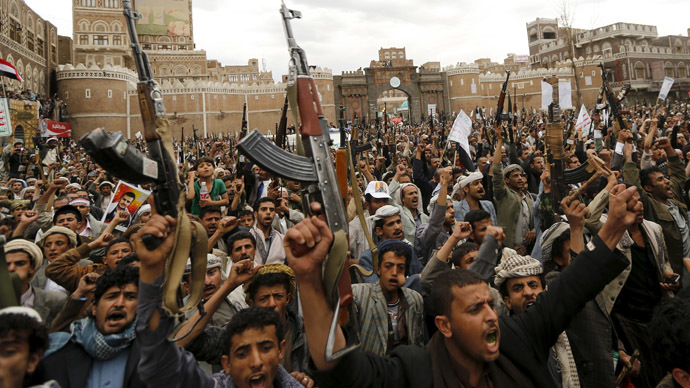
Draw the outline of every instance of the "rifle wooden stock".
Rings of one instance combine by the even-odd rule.
[[[149,97],[154,91],[150,84],[140,83],[137,85],[138,99],[144,130],[144,137],[147,142],[155,141],[159,141],[160,137],[156,132],[156,111],[152,99]]]

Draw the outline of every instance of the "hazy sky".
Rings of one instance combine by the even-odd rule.
[[[538,18],[557,18],[564,4],[563,0],[540,1],[530,0],[515,1],[495,0],[484,1],[412,0],[385,1],[379,0],[287,0],[287,7],[302,11],[303,19],[292,21],[293,30],[299,45],[306,50],[310,64],[331,68],[335,74],[368,66],[372,59],[377,59],[379,47],[406,47],[407,57],[419,65],[429,61],[440,61],[442,66],[488,57],[501,63],[507,53],[528,54],[526,23]],[[268,71],[273,71],[275,81],[287,72],[288,54],[279,11],[279,0],[196,0],[193,4],[193,19],[194,37],[197,49],[206,50],[208,59],[218,59],[224,64],[246,64],[249,58],[265,59]],[[618,22],[626,22],[657,25],[659,35],[687,35],[690,23],[683,21],[690,7],[685,0],[584,0],[569,2],[574,26],[588,29]],[[71,0],[26,0],[27,4],[42,17],[57,25],[59,35],[72,36]]]

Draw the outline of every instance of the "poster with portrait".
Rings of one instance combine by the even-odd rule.
[[[126,212],[130,216],[126,220],[119,222],[115,229],[124,232],[130,226],[137,211],[146,201],[151,192],[123,181],[119,181],[114,191],[114,195],[112,200],[108,206],[101,220],[105,224],[110,224],[119,212]]]

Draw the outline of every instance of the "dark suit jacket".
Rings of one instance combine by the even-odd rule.
[[[37,370],[32,377],[32,384],[41,381],[56,380],[59,384],[61,388],[83,388],[86,384],[91,371],[93,358],[79,345],[71,341],[58,351],[42,359],[40,362]],[[124,384],[124,388],[146,388],[146,385],[140,380],[138,372],[138,364],[140,356],[140,352],[138,342],[134,341],[131,347],[125,370]]]

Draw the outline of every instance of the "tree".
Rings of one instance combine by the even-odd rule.
[[[566,44],[570,51],[571,60],[571,64],[574,76],[576,95],[576,102],[575,106],[578,107],[582,105],[581,99],[581,93],[579,83],[579,77],[575,62],[577,57],[575,51],[573,32],[574,11],[573,8],[568,0],[562,0],[558,9],[559,17],[557,18],[559,25],[566,34]]]

